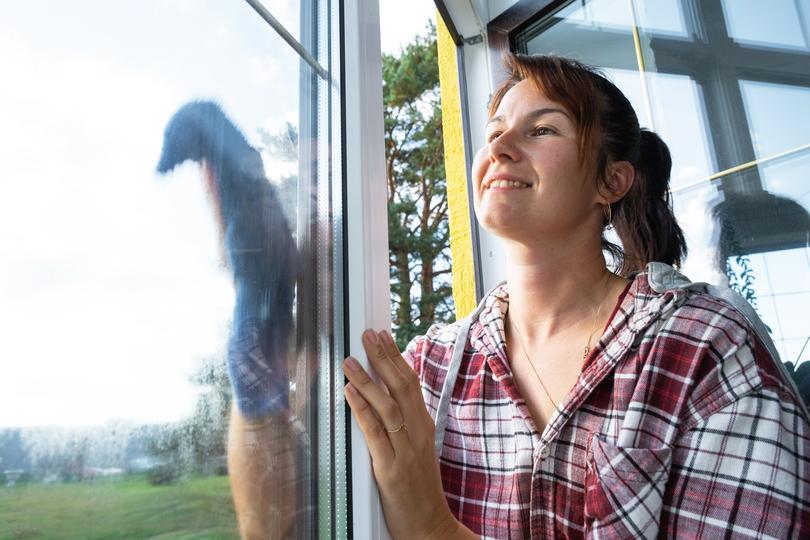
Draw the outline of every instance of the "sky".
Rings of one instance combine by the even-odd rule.
[[[277,133],[286,122],[297,123],[299,58],[245,3],[212,0],[86,0],[80,6],[63,2],[0,2],[0,119],[0,158],[4,193],[0,207],[0,426],[89,425],[120,419],[141,422],[175,421],[190,413],[198,390],[187,380],[202,358],[223,355],[234,298],[231,278],[223,266],[215,228],[198,167],[189,162],[164,178],[154,174],[166,122],[178,107],[192,99],[215,99],[255,146],[261,129]],[[393,54],[419,32],[435,14],[431,1],[381,2],[382,48]],[[298,0],[269,0],[264,3],[294,36],[298,37]],[[295,163],[281,163],[263,155],[270,182],[296,170]]]
[[[383,52],[390,54],[395,54],[417,34],[423,34],[428,21],[435,21],[436,12],[435,5],[432,0],[380,0],[381,38],[381,47]]]

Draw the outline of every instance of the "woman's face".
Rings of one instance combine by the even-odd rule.
[[[514,86],[505,94],[495,114],[486,125],[487,143],[477,153],[473,167],[474,200],[476,215],[483,226],[497,236],[518,240],[565,238],[589,221],[598,229],[601,218],[600,197],[594,179],[589,177],[580,162],[577,126],[562,106],[550,100],[530,81],[524,80]]]

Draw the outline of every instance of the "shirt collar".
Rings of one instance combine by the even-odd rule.
[[[647,265],[644,271],[631,275],[632,282],[614,317],[603,334],[599,344],[600,349],[625,327],[632,332],[639,332],[666,313],[681,303],[686,294],[686,288],[691,282],[672,267],[663,263],[654,262]],[[469,341],[477,349],[491,356],[496,356],[506,360],[505,319],[509,303],[508,284],[504,281],[491,290],[483,299],[477,318],[471,325]]]

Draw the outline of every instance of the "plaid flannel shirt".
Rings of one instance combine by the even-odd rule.
[[[666,265],[655,263],[634,277],[599,342],[587,360],[577,382],[541,434],[537,430],[511,375],[504,337],[504,315],[509,300],[506,285],[499,286],[484,299],[482,310],[472,323],[450,401],[440,458],[443,487],[451,509],[458,519],[475,532],[487,538],[810,538],[810,417],[766,336],[757,331],[762,323],[730,293],[704,284],[692,284]],[[459,330],[459,323],[432,327],[426,335],[414,339],[403,354],[420,378],[425,402],[434,420],[449,361]]]

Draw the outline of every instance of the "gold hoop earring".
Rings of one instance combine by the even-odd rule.
[[[608,230],[613,230],[612,217],[612,209],[610,204],[606,204],[603,208],[604,218],[605,216],[605,221],[604,228]]]

